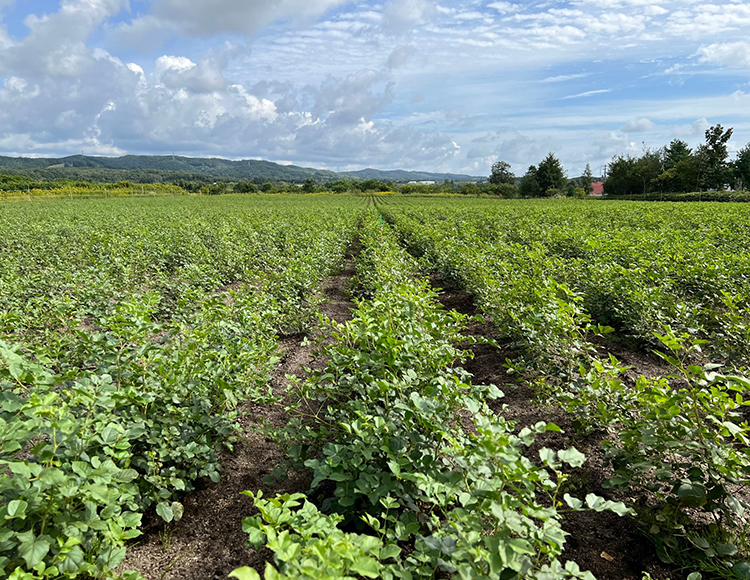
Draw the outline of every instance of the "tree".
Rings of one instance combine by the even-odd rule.
[[[732,127],[726,130],[718,124],[707,129],[705,133],[706,143],[699,147],[697,154],[702,186],[708,189],[714,189],[721,190],[730,179],[730,168],[727,162],[728,152],[727,144],[733,133]]]
[[[739,151],[736,159],[733,164],[733,171],[738,184],[737,183],[739,189],[746,189],[750,188],[750,142],[746,146]]]
[[[647,149],[640,158],[636,160],[635,168],[637,177],[640,182],[641,186],[640,192],[644,194],[654,191],[655,181],[663,172],[662,157],[660,151]]]
[[[531,165],[525,174],[521,179],[520,188],[520,192],[521,196],[526,198],[533,197],[541,197],[541,190],[537,178],[537,166]]]
[[[514,184],[516,177],[510,170],[511,165],[503,161],[498,161],[493,164],[488,181],[492,184],[497,185],[505,183],[506,184]]]
[[[663,166],[666,171],[675,167],[680,163],[692,156],[692,150],[686,142],[679,139],[674,139],[670,144],[663,149]]]
[[[308,177],[304,182],[302,188],[301,188],[303,192],[307,193],[311,193],[315,192],[316,188],[315,183],[313,179]]]
[[[519,197],[519,191],[517,187],[513,184],[509,183],[501,183],[499,184],[489,184],[488,191],[490,193],[506,199],[514,199]]]
[[[589,194],[593,192],[593,188],[592,184],[593,180],[593,176],[591,168],[590,163],[587,163],[585,170],[582,176],[582,182],[581,186],[585,193],[585,194]]]
[[[478,185],[474,182],[467,182],[462,184],[460,192],[461,194],[470,195],[478,195],[481,191]]]
[[[344,193],[352,189],[352,185],[350,181],[346,180],[335,180],[328,183],[328,189],[335,193]]]
[[[257,186],[251,182],[247,181],[241,181],[234,185],[234,191],[238,193],[256,193],[258,190]]]
[[[636,170],[636,159],[629,155],[627,156],[618,155],[614,157],[610,163],[606,181],[604,183],[604,190],[609,195],[626,195],[638,192],[639,182]]]
[[[536,174],[536,178],[541,191],[542,195],[546,195],[549,190],[561,190],[565,188],[566,184],[566,176],[562,164],[553,153],[549,153],[538,166]]]
[[[652,180],[656,190],[664,192],[687,192],[696,188],[697,172],[696,158],[686,142],[675,138],[670,144],[662,149],[661,154],[663,172]]]

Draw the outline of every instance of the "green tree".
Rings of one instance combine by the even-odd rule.
[[[609,195],[629,195],[637,192],[640,184],[636,170],[636,158],[629,156],[616,155],[609,164],[607,175],[604,185],[605,192]]]
[[[705,133],[706,143],[700,146],[697,153],[701,182],[701,186],[707,189],[714,189],[721,190],[730,179],[731,174],[729,165],[727,161],[728,153],[727,144],[733,133],[733,128],[724,129],[720,123],[707,129]]]
[[[234,191],[238,193],[256,193],[258,190],[257,186],[253,183],[248,181],[241,181],[234,185]]]
[[[501,161],[497,161],[492,165],[491,174],[488,180],[492,185],[507,184],[514,184],[516,178],[509,168],[511,167],[507,162]]]
[[[461,194],[470,195],[478,195],[481,191],[479,187],[476,183],[472,182],[467,182],[462,184],[460,192]]]
[[[328,183],[328,189],[335,193],[344,193],[353,189],[352,184],[349,180],[335,180]]]
[[[697,159],[686,142],[675,138],[671,143],[661,151],[663,172],[653,180],[655,189],[665,192],[686,192],[697,188]]]
[[[647,149],[640,158],[636,159],[635,170],[640,186],[639,193],[645,194],[655,190],[655,180],[663,173],[662,157],[661,152]]]
[[[591,168],[590,163],[587,163],[586,167],[582,175],[581,179],[582,183],[580,184],[585,194],[589,194],[593,192],[593,188],[592,183],[594,180]]]
[[[306,193],[312,193],[316,191],[316,187],[315,183],[313,179],[308,177],[304,182],[302,187],[302,191]]]
[[[566,185],[566,179],[565,172],[561,163],[553,153],[549,153],[542,161],[537,168],[536,177],[542,195],[546,195],[549,190],[563,190]]]
[[[514,184],[508,183],[493,184],[489,183],[487,188],[487,192],[494,195],[507,199],[514,199],[519,197],[519,190]]]
[[[679,139],[674,139],[670,144],[663,149],[663,165],[665,170],[671,169],[677,166],[679,163],[692,156],[692,150],[686,142]]]
[[[750,142],[746,146],[739,151],[736,159],[733,164],[733,172],[737,182],[738,189],[746,189],[750,188]]]
[[[537,178],[537,166],[531,165],[521,179],[520,188],[520,195],[525,198],[534,197],[541,197],[541,190]]]

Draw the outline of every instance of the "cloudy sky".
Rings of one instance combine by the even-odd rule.
[[[734,126],[733,151],[750,142],[750,0],[549,0],[511,1],[387,0],[383,3],[331,0],[0,0],[0,154],[34,156],[74,154],[113,155],[132,153],[255,158],[342,170],[369,167],[448,171],[487,175],[494,160],[506,160],[519,175],[551,151],[559,156],[571,176],[579,175],[588,161],[596,174],[613,155],[660,147],[677,136],[697,146],[709,125]]]

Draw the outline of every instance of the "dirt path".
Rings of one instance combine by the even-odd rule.
[[[575,470],[570,480],[572,484],[571,495],[584,496],[589,491],[617,501],[623,497],[612,497],[608,490],[602,488],[602,482],[612,475],[605,463],[600,447],[601,438],[595,434],[588,437],[576,436],[569,416],[563,410],[538,400],[533,390],[525,383],[518,383],[507,372],[504,366],[506,359],[517,355],[508,343],[500,344],[500,348],[487,344],[476,344],[469,347],[474,356],[464,366],[473,376],[474,384],[495,384],[505,393],[505,397],[491,403],[491,409],[516,422],[517,430],[540,421],[551,422],[562,428],[564,433],[548,433],[538,437],[528,456],[538,462],[538,449],[543,446],[559,450],[573,445],[588,456],[583,468]],[[622,518],[612,513],[581,512],[568,514],[562,526],[569,534],[563,559],[576,561],[583,570],[589,570],[600,580],[642,580],[642,572],[648,572],[660,580],[677,579],[685,576],[663,565],[658,559],[653,544],[638,531],[635,520],[628,517]],[[447,288],[438,299],[445,307],[472,316],[478,314],[470,294],[451,287],[444,281],[434,277],[433,282],[438,288],[445,284]],[[651,356],[622,351],[615,353],[634,368],[630,373],[654,374],[664,368]],[[465,334],[477,337],[496,337],[492,325],[486,322],[471,322]],[[646,361],[643,369],[638,368],[639,361]]]
[[[156,515],[144,520],[144,534],[136,545],[129,547],[126,559],[120,570],[134,569],[150,580],[225,580],[230,572],[240,566],[253,566],[261,571],[271,552],[265,549],[258,551],[245,546],[247,535],[242,532],[242,520],[255,512],[251,498],[240,494],[246,490],[262,490],[266,497],[282,493],[305,492],[309,487],[310,479],[307,473],[291,473],[288,479],[269,484],[262,482],[284,458],[282,450],[254,428],[261,417],[275,426],[284,425],[288,418],[282,407],[248,403],[243,408],[246,414],[242,422],[244,434],[233,453],[225,452],[222,459],[223,473],[220,483],[207,485],[184,498],[184,516],[179,522],[166,526]],[[272,384],[275,392],[285,392],[289,382],[286,375],[304,376],[303,366],[314,366],[313,355],[314,346],[302,346],[303,334],[282,338],[280,345],[283,357],[273,376]],[[348,253],[345,270],[324,280],[321,290],[325,302],[320,305],[321,312],[338,323],[351,319],[350,308],[354,307],[347,293],[349,281],[354,273],[353,261]]]

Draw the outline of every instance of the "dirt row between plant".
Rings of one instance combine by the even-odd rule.
[[[225,580],[231,571],[241,566],[251,566],[261,571],[272,554],[268,549],[256,550],[246,546],[247,535],[242,530],[242,520],[256,512],[251,499],[241,493],[246,490],[263,492],[264,496],[308,491],[311,479],[308,473],[290,473],[288,478],[269,485],[262,480],[286,459],[284,452],[257,428],[262,419],[275,426],[283,426],[289,419],[283,407],[248,403],[243,406],[242,436],[231,452],[224,452],[222,458],[223,473],[219,483],[206,482],[193,493],[184,498],[184,515],[178,523],[166,524],[153,513],[144,518],[143,534],[134,545],[130,546],[125,560],[118,570],[136,570],[150,580]],[[315,347],[304,341],[304,334],[284,337],[279,343],[283,358],[273,373],[272,386],[275,393],[286,393],[289,383],[287,375],[304,376],[304,367],[316,366],[322,362],[313,360]],[[350,249],[342,272],[325,279],[321,288],[320,312],[339,323],[349,320],[354,306],[347,292],[355,268]]]
[[[496,384],[506,396],[490,404],[493,410],[516,423],[516,431],[541,421],[552,422],[563,429],[563,433],[551,432],[538,436],[528,455],[531,460],[539,461],[538,449],[545,446],[557,450],[574,446],[587,456],[586,464],[572,474],[568,491],[571,495],[583,497],[591,491],[608,499],[623,501],[626,497],[613,495],[609,490],[602,488],[602,483],[612,475],[604,460],[600,445],[601,435],[577,436],[571,424],[571,417],[564,410],[539,400],[529,385],[508,374],[505,367],[506,359],[518,356],[509,343],[500,341],[500,348],[484,343],[467,346],[474,356],[464,366],[473,376],[473,384]],[[562,560],[572,560],[595,575],[598,580],[642,580],[643,572],[649,572],[656,580],[683,579],[685,575],[661,563],[651,542],[640,533],[634,519],[607,512],[580,512],[567,514],[563,527],[569,534]],[[618,349],[615,355],[623,362],[634,367],[627,375],[634,377],[641,373],[651,377],[669,368],[651,354]],[[453,288],[444,280],[434,276],[433,282],[436,287],[447,287],[438,298],[445,307],[473,317],[479,314],[469,293]],[[478,338],[498,338],[491,323],[484,321],[471,322],[465,334]]]

